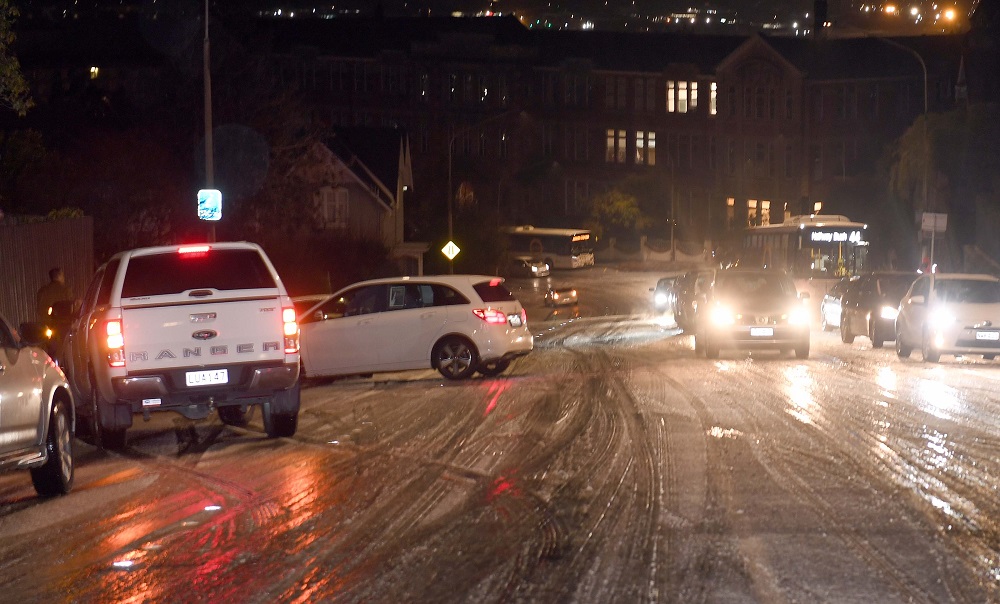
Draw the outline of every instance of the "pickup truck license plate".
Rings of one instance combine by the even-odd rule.
[[[751,327],[750,332],[751,337],[773,337],[773,328],[769,327]]]
[[[199,386],[219,384],[224,384],[228,383],[228,369],[218,369],[216,370],[208,370],[202,371],[186,372],[186,385],[190,387],[195,386]]]
[[[989,340],[996,341],[1000,340],[1000,332],[994,331],[976,331],[976,340]]]

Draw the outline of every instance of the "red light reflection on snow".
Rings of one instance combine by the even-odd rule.
[[[487,392],[488,401],[484,413],[484,417],[489,416],[496,407],[501,395],[508,390],[511,386],[510,382],[503,380],[490,380]]]

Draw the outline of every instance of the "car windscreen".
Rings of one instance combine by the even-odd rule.
[[[783,275],[762,273],[746,273],[742,274],[719,274],[716,279],[715,289],[716,295],[732,299],[788,297],[795,297],[797,293],[793,282]]]
[[[516,300],[515,296],[497,279],[481,282],[473,285],[473,288],[484,302],[506,302]]]
[[[887,276],[878,278],[878,289],[880,293],[884,298],[898,302],[902,299],[915,279],[917,275],[901,275],[897,276]]]
[[[938,300],[944,302],[981,304],[994,303],[1000,303],[1000,282],[981,280],[942,280],[935,280],[934,287]]]
[[[230,290],[276,288],[276,284],[261,255],[255,249],[215,249],[204,252],[183,254],[175,252],[158,254],[133,256],[129,261],[122,289],[122,298],[128,298],[174,294],[196,289]]]

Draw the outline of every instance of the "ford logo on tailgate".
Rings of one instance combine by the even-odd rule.
[[[213,330],[200,330],[192,333],[192,337],[197,340],[208,340],[214,338],[218,336],[217,332]]]

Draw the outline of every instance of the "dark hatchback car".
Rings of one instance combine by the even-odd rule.
[[[657,312],[664,312],[675,313],[676,297],[676,289],[679,281],[684,273],[680,273],[663,277],[658,280],[655,286],[649,290],[653,295],[653,306]]]
[[[874,348],[881,348],[885,341],[895,340],[895,322],[901,300],[919,274],[911,272],[878,271],[855,278],[844,291],[841,302],[840,334],[842,342],[851,344],[858,335],[868,336]]]
[[[717,358],[723,349],[771,349],[783,352],[793,350],[797,358],[808,358],[810,349],[809,309],[803,302],[809,298],[807,293],[799,294],[791,278],[783,271],[727,269],[718,271],[697,316],[696,348],[704,352],[707,358]]]

